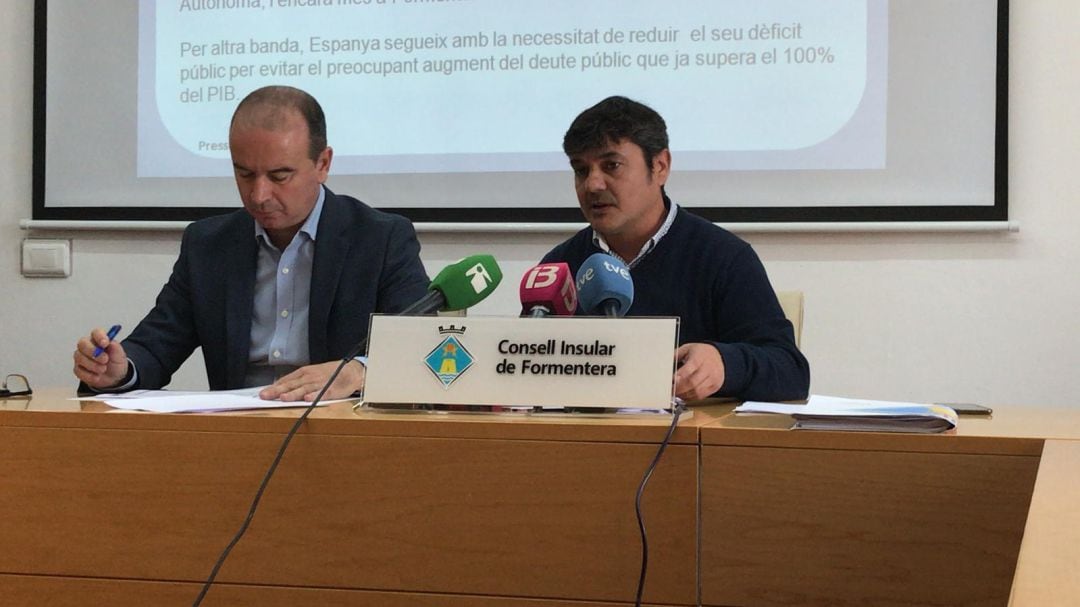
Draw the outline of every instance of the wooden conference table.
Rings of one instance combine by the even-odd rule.
[[[1068,462],[1080,462],[1080,414],[1067,410],[1000,408],[990,420],[965,417],[955,433],[935,436],[788,432],[785,418],[732,416],[729,405],[707,405],[680,424],[644,496],[650,555],[645,600],[652,605],[1008,605],[1052,605],[1057,597],[1078,597],[1074,576],[1053,574],[1048,596],[1045,563],[1078,549],[1060,541],[1061,511],[1078,521]],[[647,416],[500,416],[492,414],[359,411],[341,403],[315,411],[289,448],[247,533],[230,557],[203,605],[375,605],[391,607],[610,606],[632,604],[641,562],[633,493],[667,429],[667,419]],[[242,521],[252,497],[298,409],[203,415],[158,415],[115,411],[102,404],[70,401],[71,391],[49,390],[28,399],[0,401],[0,605],[190,605],[213,564]]]

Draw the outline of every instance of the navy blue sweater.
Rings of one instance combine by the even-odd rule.
[[[699,342],[711,343],[719,350],[725,366],[725,381],[715,396],[727,396],[747,400],[779,401],[805,399],[809,389],[809,364],[795,345],[793,327],[785,317],[760,260],[749,244],[734,235],[680,207],[670,229],[657,245],[630,270],[634,286],[634,301],[626,314],[630,316],[680,316],[680,344]],[[543,263],[566,262],[575,276],[585,259],[601,250],[592,243],[592,228],[585,228],[546,254]]]

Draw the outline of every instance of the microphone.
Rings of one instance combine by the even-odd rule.
[[[537,265],[528,270],[523,276],[519,288],[519,295],[522,306],[522,314],[534,317],[573,315],[577,307],[577,292],[572,274],[567,263],[560,262]]]
[[[629,270],[623,262],[612,256],[602,253],[596,253],[586,259],[578,270],[576,283],[580,307],[589,315],[603,315],[609,317],[620,317],[625,315],[633,301],[634,289]]]
[[[398,314],[401,315],[427,315],[439,310],[446,311],[461,310],[472,306],[481,301],[493,292],[502,280],[502,273],[493,256],[488,254],[475,254],[460,260],[444,268],[431,282],[428,294]]]
[[[429,286],[429,292],[419,300],[397,314],[402,316],[419,315],[427,315],[440,310],[445,311],[459,310],[470,307],[483,300],[494,291],[501,281],[502,273],[493,256],[486,254],[477,254],[465,258],[447,266],[434,278]],[[343,359],[343,363],[357,356],[367,347],[369,336],[365,336]]]

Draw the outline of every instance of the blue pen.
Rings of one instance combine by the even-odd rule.
[[[107,336],[110,342],[115,338],[121,329],[121,325],[117,324],[110,327],[107,332]],[[93,358],[95,358],[102,354],[105,348],[101,346],[97,346],[94,351]]]

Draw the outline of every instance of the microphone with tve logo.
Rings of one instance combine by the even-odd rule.
[[[573,315],[577,307],[578,299],[573,277],[568,265],[561,262],[536,265],[526,271],[522,278],[519,288],[519,294],[522,305],[522,315],[536,317]]]
[[[399,314],[404,315],[426,315],[439,310],[446,311],[461,310],[472,306],[481,301],[493,292],[502,280],[502,272],[492,256],[488,254],[475,254],[447,266],[434,278],[429,286],[429,293]]]
[[[579,269],[576,278],[579,305],[587,314],[614,317],[624,316],[633,302],[634,290],[633,283],[627,266],[617,258],[603,253],[596,253],[586,259]]]

